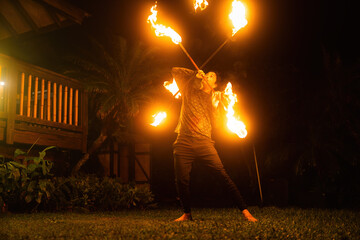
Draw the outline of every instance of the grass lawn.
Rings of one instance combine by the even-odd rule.
[[[181,211],[177,209],[133,210],[117,212],[89,213],[47,213],[25,214],[0,214],[0,239],[4,240],[9,239],[356,239],[360,239],[360,212],[348,210],[330,210],[289,208],[283,209],[272,207],[256,208],[248,208],[254,216],[260,220],[256,223],[251,223],[244,220],[237,209],[193,209],[194,221],[180,222],[171,222],[181,215]]]

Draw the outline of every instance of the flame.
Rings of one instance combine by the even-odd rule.
[[[167,115],[166,112],[160,112],[158,113],[153,115],[152,117],[154,117],[154,122],[149,125],[151,125],[156,127],[157,126],[164,120],[162,119],[165,119]]]
[[[152,14],[150,15],[149,16],[147,20],[152,26],[155,30],[156,37],[157,36],[166,36],[170,37],[175,44],[179,44],[182,40],[181,36],[172,29],[161,24],[158,24],[156,23],[157,19],[157,11],[156,9],[157,5],[155,2],[155,4],[151,9]]]
[[[199,10],[203,10],[208,6],[208,2],[205,0],[194,0],[194,7],[195,11],[199,8],[201,9]]]
[[[176,99],[179,99],[181,95],[179,91],[179,89],[176,82],[174,78],[173,77],[173,81],[171,84],[169,81],[165,81],[163,85],[164,85],[165,88],[173,94]]]
[[[245,7],[240,1],[234,0],[232,3],[232,11],[229,15],[229,17],[232,21],[233,25],[233,31],[232,36],[234,36],[238,30],[242,28],[247,25],[247,21],[245,17]]]
[[[227,120],[227,125],[230,130],[231,131],[236,134],[241,138],[245,138],[247,134],[246,128],[244,123],[241,121],[235,118],[234,113],[235,115],[234,106],[237,101],[237,95],[233,93],[232,88],[232,84],[229,82],[226,87],[224,93],[226,97],[227,97],[229,101],[228,105],[225,109],[227,112],[226,117],[227,115],[228,122]]]

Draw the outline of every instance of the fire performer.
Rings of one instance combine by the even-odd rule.
[[[237,206],[242,212],[243,216],[249,221],[254,222],[258,221],[250,213],[244,200],[237,187],[227,173],[214,146],[214,142],[211,137],[211,133],[216,113],[219,107],[219,103],[221,95],[213,90],[216,86],[217,76],[215,72],[209,72],[205,75],[203,71],[199,70],[198,72],[189,69],[174,67],[172,70],[172,74],[178,84],[182,97],[182,106],[179,121],[175,131],[178,135],[173,145],[176,185],[184,213],[181,217],[174,221],[192,220],[190,201],[190,191],[189,187],[191,170],[194,161],[199,161],[204,165],[208,167],[217,175],[232,197]]]

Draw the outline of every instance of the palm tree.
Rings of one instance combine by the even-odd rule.
[[[84,52],[84,57],[72,57],[72,62],[79,68],[72,71],[67,71],[66,74],[77,78],[86,82],[88,87],[89,95],[89,103],[90,111],[95,111],[97,117],[100,122],[101,128],[96,138],[83,156],[75,166],[72,171],[72,175],[77,174],[83,164],[88,160],[90,155],[97,151],[108,137],[116,137],[118,141],[132,141],[131,137],[132,119],[139,111],[142,104],[146,103],[154,93],[157,86],[156,82],[161,74],[160,67],[156,60],[155,49],[147,48],[140,43],[131,43],[121,37],[113,37],[108,40],[107,44],[102,44],[91,38],[91,52],[87,51]]]

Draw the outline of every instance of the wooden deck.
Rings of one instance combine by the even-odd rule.
[[[86,151],[88,125],[87,104],[87,94],[81,83],[75,80],[48,70],[22,62],[8,56],[0,54],[0,145],[5,146],[13,145],[17,143],[24,144],[32,144],[37,141],[37,145],[50,146],[56,146],[60,148]]]

